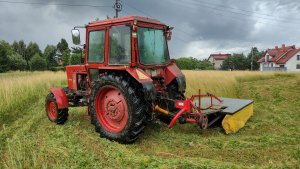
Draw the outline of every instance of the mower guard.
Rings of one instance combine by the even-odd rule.
[[[253,114],[253,100],[236,99],[232,98],[226,98],[220,97],[219,99],[223,102],[219,102],[215,100],[212,101],[213,105],[218,105],[226,108],[217,113],[221,114],[225,114],[225,116],[223,120],[222,121],[222,126],[224,129],[226,134],[233,133],[235,133],[245,126],[245,124],[248,120]],[[204,106],[209,104],[209,99],[207,98],[203,98],[202,97],[201,102]]]
[[[253,100],[249,100],[229,98],[218,97],[208,93],[206,94],[200,94],[200,91],[198,95],[193,95],[185,100],[177,100],[174,106],[180,110],[172,115],[172,119],[169,125],[171,129],[178,119],[181,124],[186,123],[196,123],[203,129],[205,129],[218,121],[222,120],[222,126],[224,129],[226,134],[238,132],[245,124],[248,120],[253,114]]]

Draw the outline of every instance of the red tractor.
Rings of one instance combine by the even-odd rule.
[[[197,123],[203,130],[218,121],[223,119],[225,115],[232,116],[243,109],[250,109],[245,121],[251,116],[252,111],[252,101],[223,98],[219,98],[211,94],[200,94],[194,95],[190,98],[185,98],[184,94],[186,87],[185,77],[176,65],[174,60],[170,59],[168,48],[167,41],[171,39],[172,28],[164,24],[157,20],[138,16],[127,16],[129,17],[116,18],[91,22],[84,27],[86,30],[86,44],[84,45],[84,51],[85,55],[83,64],[66,66],[68,87],[64,88],[50,88],[50,93],[46,98],[46,110],[49,120],[58,124],[62,124],[66,122],[68,118],[68,107],[88,106],[88,113],[91,117],[91,122],[95,127],[96,131],[103,137],[123,143],[131,143],[135,141],[143,130],[147,121],[155,121],[161,123],[166,124],[171,128],[177,120],[180,123]],[[79,27],[75,27],[72,31],[73,44],[80,45],[80,38]],[[230,127],[230,123],[223,125],[226,132],[226,125]],[[229,108],[234,110],[225,110]]]

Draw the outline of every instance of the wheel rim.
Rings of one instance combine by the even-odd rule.
[[[100,122],[105,129],[110,132],[118,132],[122,131],[125,127],[127,123],[128,119],[128,107],[125,99],[123,95],[120,91],[120,90],[112,86],[105,86],[99,91],[96,97],[95,104],[97,117]]]
[[[51,120],[55,120],[57,116],[57,107],[55,102],[53,101],[48,101],[47,106],[48,110],[47,108],[48,116],[49,116]]]

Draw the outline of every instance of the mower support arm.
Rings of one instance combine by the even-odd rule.
[[[201,115],[202,117],[201,101],[200,103],[201,98],[207,97],[210,98],[210,106],[213,106],[213,99],[214,99],[221,103],[222,101],[221,99],[214,95],[208,93],[206,94],[200,94],[200,90],[198,95],[192,95],[191,98],[188,98],[184,100],[177,100],[175,103],[175,107],[179,109],[180,109],[172,119],[169,125],[169,128],[172,128],[177,120],[180,119],[179,121],[181,124],[186,123],[197,123]],[[187,114],[193,114],[194,116],[193,118],[187,117],[181,118],[184,113]],[[197,97],[199,100],[199,105],[192,104]]]

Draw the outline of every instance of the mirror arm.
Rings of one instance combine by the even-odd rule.
[[[86,28],[86,26],[75,26],[74,29],[81,28]]]
[[[82,65],[82,48],[80,48],[80,65]]]

